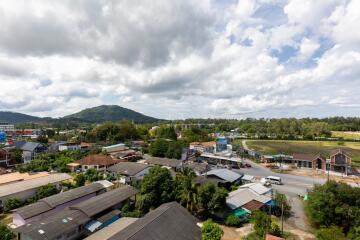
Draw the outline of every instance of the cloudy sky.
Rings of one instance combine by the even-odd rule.
[[[0,110],[16,111],[35,115],[58,117],[89,107],[105,104],[117,104],[156,117],[164,118],[217,117],[236,118],[251,117],[317,117],[341,115],[348,116],[360,116],[360,0],[185,0],[178,1],[160,0],[64,0],[58,1],[0,0]]]

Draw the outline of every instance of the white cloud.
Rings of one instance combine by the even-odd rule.
[[[81,109],[102,104],[120,104],[156,117],[167,118],[235,116],[299,116],[299,108],[311,115],[343,114],[342,107],[353,109],[347,113],[354,115],[359,114],[358,97],[360,90],[360,35],[357,29],[360,24],[359,1],[333,0],[320,1],[302,0],[281,1],[277,0],[264,0],[254,1],[242,0],[220,4],[214,1],[161,1],[152,2],[139,0],[129,1],[106,0],[102,1],[17,1],[5,0],[0,2],[0,93],[0,110],[10,110],[49,116],[62,116]],[[317,110],[317,104],[321,104],[321,110]]]

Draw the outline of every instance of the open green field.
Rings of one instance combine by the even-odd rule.
[[[332,131],[332,137],[337,138],[342,138],[346,140],[360,140],[360,132],[350,132],[336,131]]]
[[[320,153],[328,156],[331,150],[341,148],[348,152],[352,158],[353,162],[353,166],[360,167],[360,142],[347,142],[325,141],[295,141],[273,140],[246,140],[246,143],[249,148],[261,153],[264,154],[272,155],[281,153],[285,154],[302,153]]]

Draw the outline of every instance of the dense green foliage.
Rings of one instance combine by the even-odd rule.
[[[82,151],[78,150],[79,151],[66,151],[54,153],[46,153],[38,155],[35,159],[28,163],[20,166],[19,165],[18,170],[21,172],[33,172],[48,171],[55,170],[63,172],[68,172],[69,170],[66,166],[66,164],[70,163],[76,160],[78,160],[84,157],[90,153],[86,151]]]
[[[220,240],[223,234],[223,231],[218,224],[215,223],[210,219],[204,222],[203,221],[203,225],[201,229],[202,235],[202,240]]]
[[[340,227],[344,233],[346,233],[351,230],[360,226],[360,189],[351,187],[348,184],[331,181],[323,185],[314,186],[316,187],[310,192],[308,201],[306,203],[305,210],[312,224],[316,227],[323,227],[327,228],[334,225]]]
[[[149,152],[152,156],[159,157],[163,157],[179,159],[181,158],[183,146],[181,142],[177,141],[169,141],[165,139],[159,138],[152,142],[149,147]]]
[[[228,216],[225,220],[225,224],[226,226],[235,227],[240,227],[242,224],[241,220],[236,216],[232,214]]]
[[[84,174],[80,173],[81,174],[78,174],[74,177],[75,187],[80,187],[85,185],[86,180],[86,176]]]
[[[7,213],[14,209],[21,207],[23,204],[23,203],[20,199],[16,198],[11,198],[7,200],[6,200],[3,207],[3,211]]]
[[[322,228],[316,231],[316,239],[319,240],[335,240],[333,239],[340,240],[346,240],[346,238],[340,227],[335,226],[330,226],[332,227]]]
[[[0,224],[0,240],[10,240],[14,239],[15,236],[14,235],[10,229],[5,225],[4,224]]]
[[[182,140],[187,143],[203,141],[209,141],[214,140],[208,135],[211,133],[211,129],[207,128],[192,127],[190,128],[186,128],[182,129],[181,134]]]
[[[176,175],[175,186],[177,194],[177,200],[190,211],[193,212],[197,210],[198,206],[198,188],[194,181],[196,175],[193,170],[189,168],[185,168],[182,172]]]
[[[161,138],[173,140],[177,140],[177,135],[175,131],[175,128],[172,126],[162,125],[164,126],[160,126],[157,130],[156,128],[155,134],[157,138]]]
[[[47,185],[40,187],[36,193],[36,197],[35,195],[36,200],[37,200],[51,196],[58,193],[58,192],[57,188],[53,185],[51,184],[47,184]]]
[[[133,123],[129,121],[124,120],[117,123],[110,122],[106,122],[96,127],[86,135],[86,140],[90,142],[103,141],[110,143],[124,142],[125,141],[138,139],[140,137],[136,127]]]
[[[155,208],[164,203],[174,200],[175,195],[174,192],[174,182],[172,177],[168,169],[162,168],[158,166],[154,166],[156,167],[151,168],[149,172],[143,179],[141,183],[140,191],[142,195],[137,206],[141,207],[142,211],[147,210],[151,207]]]
[[[155,122],[159,120],[134,111],[132,110],[115,105],[103,105],[95,107],[86,109],[74,114],[69,115],[63,118],[75,118],[98,123],[109,121],[113,121],[128,120],[133,121],[138,123]]]
[[[285,217],[289,217],[291,214],[291,206],[289,201],[286,196],[287,195],[282,194],[278,192],[277,191],[274,198],[275,206],[276,204],[274,211],[275,211],[275,215],[280,216],[281,216],[282,206],[283,208],[283,214]]]
[[[257,211],[253,211],[251,217],[251,221],[254,225],[254,230],[255,234],[259,239],[263,239],[267,233],[271,234],[272,235],[281,237],[281,231],[277,223],[271,219],[271,216],[267,215],[267,214],[259,210],[255,210]]]
[[[213,212],[222,209],[224,205],[225,207],[226,197],[228,196],[228,192],[224,188],[218,187],[214,184],[212,183],[207,183],[205,184],[200,186],[198,190],[198,202],[201,209],[206,211],[209,212]]]

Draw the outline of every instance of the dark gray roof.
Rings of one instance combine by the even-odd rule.
[[[166,166],[174,168],[178,167],[182,165],[182,161],[181,160],[165,158],[151,157],[146,160],[146,163],[155,165]]]
[[[198,220],[194,217],[184,208],[176,202],[170,202],[162,205],[153,211],[150,212],[113,236],[108,239],[111,240],[201,240],[201,231],[197,224]]]
[[[133,196],[137,193],[136,189],[130,186],[124,186],[105,193],[87,200],[78,204],[72,206],[69,208],[75,210],[79,210],[81,211],[89,217],[92,217],[97,214],[116,205]]]
[[[133,176],[147,168],[149,168],[149,166],[145,164],[138,163],[132,162],[122,162],[108,168],[108,171],[118,174],[124,175],[127,176]]]
[[[16,142],[14,143],[15,147],[24,151],[34,151],[37,147],[41,147],[44,146],[40,143],[36,142],[27,142],[19,141],[21,142]]]
[[[18,232],[27,237],[29,237],[25,239],[38,240],[51,240],[56,239],[56,237],[72,231],[72,230],[76,230],[80,226],[91,220],[85,214],[77,210],[73,210],[67,209],[62,211],[43,220],[24,225],[13,230],[16,232]]]
[[[42,199],[37,202],[18,209],[16,211],[23,219],[27,219],[45,212],[65,203],[69,202],[82,197],[104,189],[103,185],[99,183],[92,183],[92,184],[85,186],[77,188],[48,197]]]
[[[49,211],[54,208],[50,206],[47,203],[43,202],[35,202],[35,203],[25,206],[16,210],[16,214],[17,212],[23,219],[27,219],[45,212]]]

